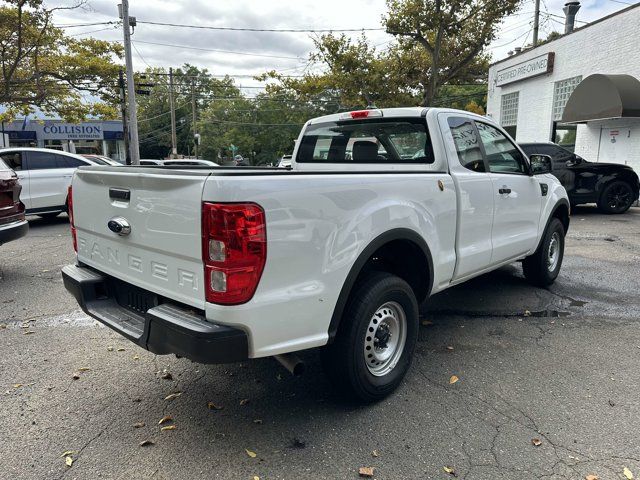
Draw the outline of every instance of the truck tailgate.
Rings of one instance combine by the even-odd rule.
[[[78,260],[109,275],[171,299],[202,309],[205,304],[201,239],[201,202],[203,187],[209,172],[118,167],[101,167],[78,170],[73,182],[73,209],[78,245]],[[129,234],[121,235],[108,228],[109,220],[122,218],[131,226]]]

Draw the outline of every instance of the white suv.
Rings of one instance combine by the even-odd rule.
[[[99,165],[101,162],[66,152],[43,148],[9,148],[0,150],[0,158],[18,174],[22,188],[20,199],[25,205],[27,214],[34,214],[44,217],[53,217],[67,210],[67,192],[75,169],[81,166]]]

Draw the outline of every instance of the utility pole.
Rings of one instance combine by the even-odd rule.
[[[539,26],[540,6],[540,0],[535,0],[534,16],[533,33],[533,47],[536,47],[538,44]]]
[[[131,45],[131,27],[135,27],[137,18],[129,16],[129,5],[128,0],[122,0],[122,4],[118,5],[120,16],[123,22],[124,43],[128,101],[129,105],[129,130],[130,136],[129,151],[131,164],[138,165],[140,160],[138,135],[137,114],[135,95],[134,73],[133,71]]]
[[[177,158],[177,151],[176,128],[176,121],[175,114],[174,95],[173,74],[173,70],[174,69],[170,68],[169,73],[169,98],[170,102],[171,124],[171,135],[172,149],[171,158]]]
[[[129,150],[129,138],[127,118],[126,103],[125,85],[123,71],[120,67],[119,73],[119,77],[118,81],[120,93],[121,109],[121,114],[123,126],[123,137],[125,146],[125,150],[126,164],[129,165],[131,164],[131,158]]]
[[[198,145],[199,141],[197,129],[197,113],[196,108],[195,85],[195,79],[192,79],[191,83],[192,105],[192,126],[193,130],[194,150],[194,155],[197,160],[198,157]]]

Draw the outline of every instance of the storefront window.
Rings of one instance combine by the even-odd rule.
[[[517,121],[519,101],[519,91],[507,94],[501,96],[501,106],[500,123],[511,137],[515,138],[516,132]]]

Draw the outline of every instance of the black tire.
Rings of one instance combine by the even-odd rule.
[[[411,287],[399,277],[387,273],[375,272],[356,286],[350,297],[346,307],[334,342],[324,347],[320,353],[325,372],[335,386],[350,397],[365,403],[379,401],[394,391],[401,382],[409,368],[416,342],[419,326],[417,300]],[[405,322],[404,333],[389,327],[395,322],[394,318],[401,319],[403,314]],[[378,358],[368,358],[386,353],[391,353],[392,361],[388,360],[369,366],[367,362],[376,363]],[[386,337],[384,325],[387,333],[396,331],[396,348],[387,352],[387,348],[392,348],[392,337]],[[378,350],[379,343],[384,342],[386,346]],[[404,336],[405,340],[402,348],[400,339]],[[379,369],[376,376],[371,369]],[[373,330],[374,321],[378,326]],[[386,374],[384,368],[390,368]]]
[[[557,218],[553,218],[549,224],[543,236],[542,242],[536,252],[530,256],[525,258],[523,262],[523,271],[526,279],[531,283],[540,287],[545,287],[553,283],[558,276],[562,263],[564,254],[565,232],[562,222]],[[552,254],[551,247],[558,256],[556,261]],[[553,262],[550,260],[554,258]]]
[[[55,218],[61,214],[63,212],[47,212],[49,213],[45,213],[37,214],[40,218],[47,219],[51,219]]]
[[[627,211],[632,205],[634,200],[633,189],[629,183],[620,180],[612,182],[605,186],[600,196],[598,207],[601,212],[608,214],[621,214]]]

